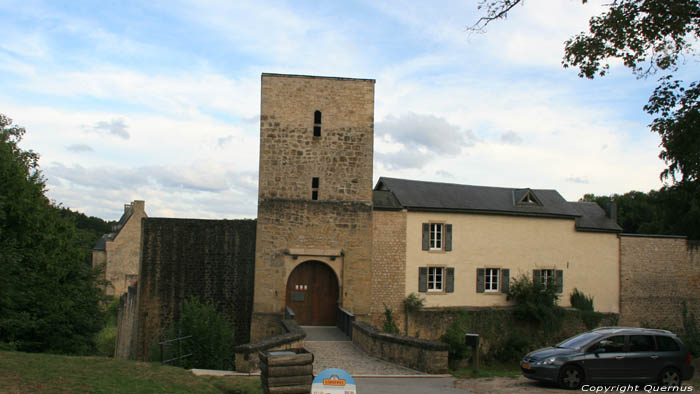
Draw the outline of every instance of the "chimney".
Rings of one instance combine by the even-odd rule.
[[[135,212],[141,212],[145,213],[145,201],[143,200],[134,200],[131,204],[131,206]]]
[[[606,204],[606,216],[611,219],[616,223],[617,223],[617,208],[616,203],[611,201]]]
[[[130,210],[131,206],[131,204],[124,204],[124,212],[125,214]]]

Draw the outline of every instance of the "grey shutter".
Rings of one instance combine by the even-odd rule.
[[[558,293],[562,293],[563,291],[563,270],[556,270],[555,272],[556,288],[556,292]]]
[[[419,267],[418,287],[418,291],[421,292],[427,292],[427,279],[428,271],[427,267]]]
[[[501,292],[504,293],[508,293],[509,289],[509,269],[502,269],[501,272]]]
[[[429,250],[430,227],[429,223],[423,223],[422,226],[422,250]]]
[[[445,251],[451,251],[452,249],[452,224],[446,224],[445,227]]]
[[[446,292],[449,293],[453,293],[454,291],[454,268],[446,268]]]
[[[480,293],[484,293],[485,289],[485,270],[483,269],[477,269],[477,292]]]
[[[533,270],[533,283],[535,284],[539,284],[541,281],[541,276],[540,271],[542,270]]]

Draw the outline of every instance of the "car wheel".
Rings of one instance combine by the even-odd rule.
[[[679,386],[681,381],[679,371],[673,368],[667,368],[661,371],[659,376],[658,383],[661,386]]]
[[[579,367],[572,365],[565,365],[561,370],[559,375],[558,382],[560,386],[566,389],[577,389],[582,386],[583,380],[583,371]]]

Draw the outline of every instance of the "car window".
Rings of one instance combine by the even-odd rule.
[[[625,338],[624,334],[619,336],[614,336],[606,338],[598,342],[589,348],[589,352],[595,351],[599,349],[603,349],[605,353],[618,352],[622,352],[624,348]]]
[[[649,335],[630,335],[630,352],[636,352],[655,351],[655,344],[653,336]]]
[[[588,343],[589,343],[595,339],[600,337],[600,334],[589,332],[587,332],[568,339],[558,344],[557,347],[564,348],[572,349],[576,349]]]
[[[666,336],[655,336],[657,345],[659,351],[679,351],[680,347],[676,341],[670,337]]]

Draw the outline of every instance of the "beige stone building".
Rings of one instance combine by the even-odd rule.
[[[92,267],[104,266],[105,279],[110,282],[105,289],[107,295],[119,296],[127,291],[128,287],[137,281],[139,272],[139,264],[141,252],[141,219],[147,217],[145,210],[145,201],[136,200],[129,204],[125,204],[123,214],[111,233],[103,235],[92,250]]]
[[[523,276],[556,286],[561,306],[569,306],[569,296],[575,288],[593,297],[596,309],[603,312],[619,312],[619,232],[614,209],[607,213],[595,203],[568,202],[556,191],[462,185],[388,178],[380,178],[375,188],[375,229],[391,227],[391,223],[401,223],[394,236],[405,238],[405,248],[401,250],[375,241],[374,256],[399,255],[404,267],[396,267],[405,281],[400,301],[411,293],[417,293],[426,299],[426,307],[487,307],[508,305],[506,297],[510,281]],[[393,304],[400,311],[400,304]]]
[[[383,178],[372,188],[374,80],[270,74],[261,75],[261,109],[259,198],[256,244],[254,296],[251,335],[253,341],[276,333],[277,322],[290,311],[302,325],[335,325],[338,314],[352,315],[356,320],[381,324],[385,304],[401,315],[403,300],[414,291],[426,297],[428,307],[485,306],[507,306],[506,295],[510,279],[524,275],[556,285],[564,307],[569,303],[568,295],[575,287],[593,297],[598,311],[619,312],[619,231],[614,211],[606,213],[595,204],[566,202],[557,191],[484,187]]]

